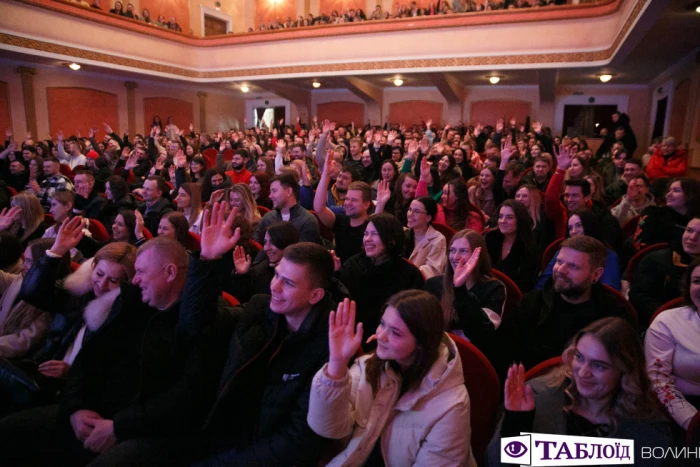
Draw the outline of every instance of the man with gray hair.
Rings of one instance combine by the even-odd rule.
[[[657,179],[665,179],[685,176],[687,169],[687,155],[684,149],[679,147],[675,137],[669,136],[662,140],[661,148],[655,151],[652,155],[646,168],[646,175],[652,183]]]

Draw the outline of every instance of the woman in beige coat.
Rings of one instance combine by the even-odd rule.
[[[446,240],[442,233],[435,230],[431,225],[437,214],[437,204],[431,197],[422,197],[412,201],[407,212],[408,239],[406,243],[408,260],[419,268],[426,280],[430,278],[444,273],[446,264]]]
[[[2,297],[0,301],[0,358],[13,359],[23,357],[39,343],[43,340],[51,323],[51,318],[49,314],[30,304],[18,299],[24,275],[31,267],[33,258],[40,258],[46,250],[52,246],[54,239],[39,239],[31,242],[25,251],[24,256],[23,270],[21,274],[10,274],[0,271],[0,293]],[[65,272],[67,273],[69,259],[65,257]]]
[[[470,447],[470,402],[464,383],[461,361],[454,342],[445,334],[442,310],[437,299],[423,291],[410,290],[397,293],[389,299],[376,334],[377,348],[372,354],[363,356],[348,371],[348,363],[360,346],[363,332],[361,322],[355,327],[355,304],[346,300],[329,317],[329,362],[315,375],[311,389],[308,422],[313,431],[323,437],[342,440],[346,448],[327,464],[334,466],[388,465],[393,467],[414,466],[476,466]]]

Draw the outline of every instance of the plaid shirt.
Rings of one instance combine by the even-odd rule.
[[[57,189],[62,189],[73,190],[73,186],[70,180],[65,176],[60,173],[46,178],[40,185],[40,191],[38,195],[42,205],[46,208],[49,208],[53,195]]]

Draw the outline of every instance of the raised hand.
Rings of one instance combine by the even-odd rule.
[[[188,127],[190,133],[193,133],[194,132],[194,128],[193,123],[190,123]],[[245,122],[245,119],[244,120]]]
[[[179,168],[183,168],[186,166],[187,162],[186,156],[184,152],[182,150],[178,150],[175,157],[175,162],[177,167]]]
[[[143,232],[145,227],[145,223],[142,214],[137,208],[135,211],[134,209],[135,219],[135,224],[134,233],[137,240],[144,238],[144,234]]]
[[[237,212],[236,208],[232,209],[228,219],[225,219],[225,215],[226,207],[221,203],[213,203],[212,208],[205,211],[202,222],[201,235],[201,249],[200,258],[207,260],[215,260],[220,258],[229,251],[233,250],[240,238],[240,229],[238,228],[232,231],[233,222]]]
[[[380,180],[378,185],[377,194],[377,207],[381,206],[383,208],[387,204],[390,199],[391,195],[390,184],[387,180]]]
[[[9,127],[5,129],[6,140],[11,140],[13,136],[13,130]]]
[[[501,153],[501,166],[505,166],[511,158],[512,154],[512,141],[510,137],[503,138]]]
[[[322,131],[324,134],[328,134],[329,132],[334,130],[336,125],[335,122],[330,122],[327,118],[323,123]]]
[[[338,258],[335,252],[335,250],[330,250],[331,255],[334,263],[334,269],[336,272],[340,270],[341,268],[341,262],[340,258]]]
[[[112,134],[113,132],[113,131],[110,125],[106,123],[103,123],[103,127],[104,127],[106,133],[108,134]]]
[[[9,208],[4,208],[0,213],[0,231],[3,231],[10,227],[18,218],[22,211],[18,206],[13,206]]]
[[[79,140],[81,138],[81,134],[79,130],[76,130],[75,134]]]
[[[29,190],[30,189],[36,194],[38,195],[41,192],[40,187],[36,179],[29,181],[28,186]]]
[[[90,139],[92,139],[95,135],[95,129],[91,127],[90,129],[89,127],[89,134],[88,134]]]
[[[167,158],[167,154],[161,154],[156,161],[155,165],[155,169],[158,171],[162,171],[164,167],[165,162]]]
[[[358,323],[355,327],[356,306],[355,302],[346,299],[338,305],[337,311],[331,311],[329,318],[329,361],[327,369],[329,376],[338,379],[343,378],[347,373],[347,367],[350,360],[356,353],[362,342],[363,330],[362,323]]]
[[[420,169],[420,180],[425,182],[430,185],[432,181],[431,168],[426,156],[421,160]]]
[[[508,370],[507,378],[505,384],[505,392],[504,405],[506,410],[519,412],[535,410],[535,406],[532,388],[525,384],[525,373],[524,366],[513,364]]]
[[[128,159],[131,154],[131,152],[129,148],[128,147],[124,147],[122,150],[121,155],[121,159]]]
[[[216,203],[221,201],[225,193],[225,189],[216,189],[210,196],[210,203]]]
[[[330,178],[332,172],[334,167],[335,161],[334,156],[334,152],[331,148],[326,151],[326,156],[322,173],[322,177]]]
[[[61,129],[57,133],[57,138],[59,143],[62,143],[64,139],[64,135]]]
[[[569,167],[573,158],[575,155],[575,151],[570,150],[568,146],[560,145],[557,151],[556,147],[553,148],[557,161],[557,168],[563,170],[567,170]]]
[[[419,146],[418,142],[414,141],[416,140],[411,140],[409,143],[406,157],[409,159],[413,159],[418,150]]]
[[[250,255],[247,255],[243,247],[237,245],[234,250],[233,255],[234,265],[238,274],[241,275],[248,273],[250,269],[252,262]]]
[[[427,137],[428,136],[424,136],[420,142],[419,146],[421,151],[423,154],[427,154],[429,150],[429,143]]]
[[[454,271],[453,282],[454,287],[460,287],[466,284],[468,279],[475,269],[478,263],[481,252],[481,247],[475,249],[468,260],[466,257],[462,257]]]
[[[276,144],[276,148],[278,152],[284,152],[286,149],[286,142],[282,139],[278,139]]]
[[[515,127],[517,121],[515,117],[511,117],[511,120],[510,118],[509,123],[511,128]]]
[[[73,248],[75,248],[83,237],[85,228],[87,224],[87,220],[79,216],[65,219],[62,223],[59,229],[54,243],[50,250],[50,251],[56,255],[63,256]]]
[[[503,131],[504,127],[504,120],[502,119],[498,119],[496,123],[496,125],[495,129],[497,133],[501,133]]]
[[[426,121],[426,125],[427,129],[431,129],[432,125],[432,123],[433,123],[431,119],[430,119]]]
[[[139,162],[138,158],[138,154],[134,151],[129,157],[126,162],[125,165],[125,170],[131,170],[138,166]]]
[[[387,144],[391,147],[398,136],[398,134],[397,132],[392,130],[392,131],[389,132],[387,138]]]

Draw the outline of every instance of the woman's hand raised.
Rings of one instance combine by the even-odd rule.
[[[461,287],[465,284],[477,266],[481,252],[481,248],[479,247],[474,250],[468,260],[464,257],[462,257],[454,271],[453,282],[454,287]]]
[[[356,353],[361,344],[363,335],[363,326],[360,322],[355,327],[356,307],[356,302],[346,299],[338,305],[337,311],[331,311],[329,318],[329,347],[330,355],[327,370],[329,376],[336,379],[342,379],[347,373],[347,367],[350,360]]]
[[[525,384],[525,373],[524,366],[514,364],[508,369],[507,378],[505,384],[505,394],[504,405],[506,410],[520,412],[535,410],[535,406],[532,388]]]
[[[53,254],[62,256],[78,245],[84,234],[83,230],[87,224],[87,220],[79,216],[76,216],[72,218],[66,218],[62,223],[59,229],[54,243],[50,250]]]

